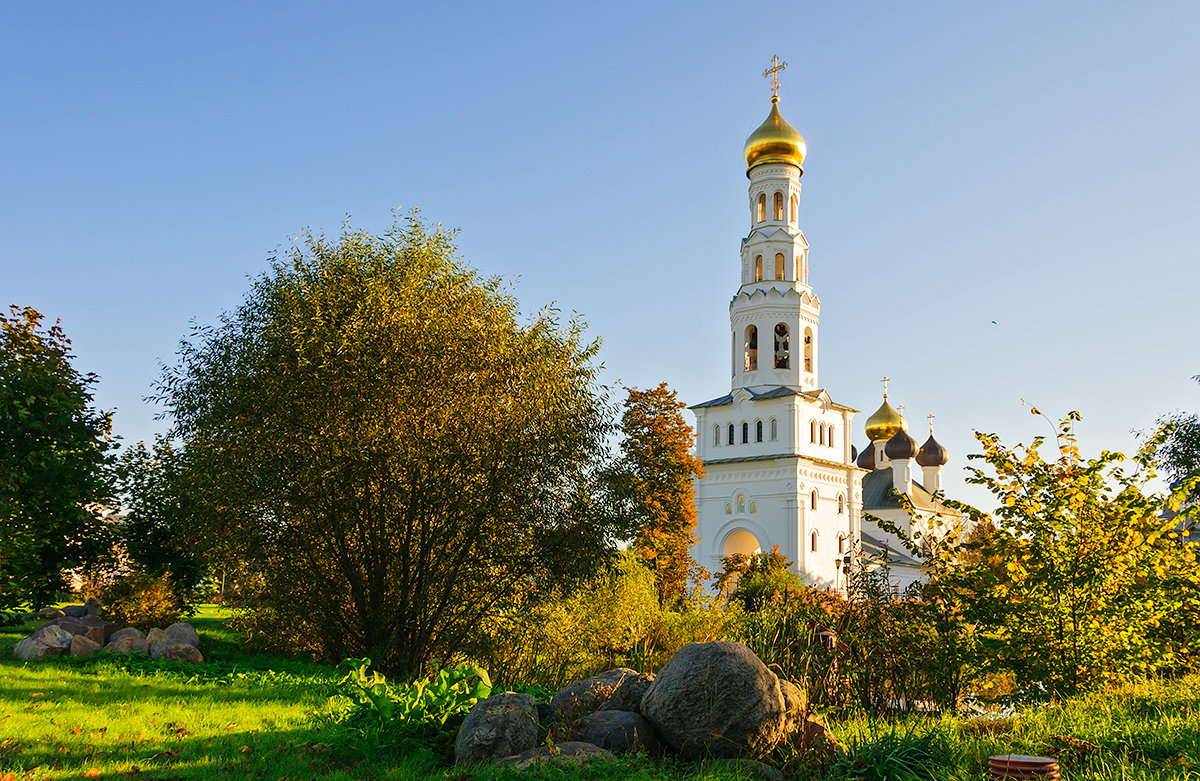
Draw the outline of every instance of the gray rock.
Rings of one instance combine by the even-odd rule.
[[[86,601],[85,606],[86,616],[92,618],[100,618],[101,604],[95,597],[91,597]]]
[[[472,707],[460,728],[455,743],[455,754],[456,764],[464,765],[492,761],[518,754],[537,745],[538,739],[537,701],[531,695],[508,692],[494,695]]]
[[[549,764],[557,766],[578,766],[593,760],[615,760],[613,753],[588,743],[580,742],[565,742],[550,746],[539,746],[525,751],[518,755],[505,758],[499,764],[510,766],[520,772],[530,767]]]
[[[184,622],[180,622],[168,626],[165,631],[166,635],[172,640],[189,644],[197,648],[199,647],[199,636],[197,630],[188,623]]]
[[[812,752],[829,757],[833,756],[841,745],[835,736],[815,713],[800,722],[800,731],[797,737],[804,748]]]
[[[640,713],[614,710],[601,710],[583,718],[574,728],[574,736],[579,740],[608,750],[616,754],[642,753],[654,756],[662,755],[663,748],[661,742],[650,723]]]
[[[199,650],[191,644],[180,642],[167,638],[150,647],[151,658],[169,661],[176,661],[192,663],[201,663],[205,660]]]
[[[39,611],[35,614],[36,616],[47,620],[57,618],[64,616],[63,611],[57,608],[47,607]]]
[[[611,710],[633,712],[639,712],[641,701],[654,679],[654,674],[642,674],[625,676],[611,696],[596,710],[601,711]]]
[[[162,629],[156,628],[152,628],[146,635],[147,646],[151,649],[151,654],[153,657],[153,650],[155,646],[165,641],[170,639],[166,633]]]
[[[72,605],[64,607],[62,610],[65,616],[73,618],[82,618],[86,616],[86,607],[83,605]]]
[[[792,733],[801,725],[807,714],[807,700],[805,692],[789,680],[779,679],[780,687],[786,713],[785,732]]]
[[[47,625],[58,626],[73,635],[83,635],[103,646],[106,642],[106,636],[111,635],[117,625],[98,619],[84,617],[80,618],[64,617],[52,620]]]
[[[100,643],[96,642],[84,635],[72,635],[70,650],[70,656],[91,656],[99,653],[103,647]]]
[[[778,678],[742,643],[718,641],[684,646],[658,674],[642,700],[641,712],[654,726],[662,738],[684,758],[711,757],[755,757],[763,755],[786,736],[789,723],[788,707]]]
[[[126,638],[132,638],[144,642],[146,637],[141,631],[134,627],[128,627],[114,631],[109,638],[109,644],[122,641]]]
[[[24,661],[36,661],[49,656],[57,656],[66,654],[71,646],[72,635],[58,626],[42,626],[32,635],[18,642],[14,650],[14,658]]]
[[[718,759],[703,763],[704,767],[723,770],[735,774],[739,778],[748,781],[784,781],[785,777],[782,771],[772,766],[758,761],[743,758],[741,759]]]
[[[615,668],[593,677],[572,682],[558,692],[551,700],[551,705],[561,717],[575,718],[595,711],[614,693],[626,677],[639,675],[636,671],[626,668]]]
[[[148,647],[144,636],[140,631],[133,628],[127,628],[115,632],[109,642],[103,649],[106,653],[123,653],[127,654],[136,653],[144,654],[148,653]]]

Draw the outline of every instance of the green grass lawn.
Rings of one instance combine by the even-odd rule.
[[[450,779],[470,781],[509,777],[503,770],[455,771],[431,755],[405,757],[359,749],[322,716],[337,673],[327,665],[244,652],[219,607],[204,606],[192,622],[199,629],[207,662],[195,666],[119,656],[55,659],[22,665],[10,656],[17,640],[35,630],[37,623],[0,629],[0,781],[10,773],[18,779],[147,778],[162,779]],[[859,718],[831,721],[831,726],[852,749],[895,736],[900,743],[937,732],[939,773],[949,779],[982,779],[988,755],[1003,753],[1060,753],[1066,779],[1085,781],[1152,781],[1200,778],[1200,676],[1175,681],[1148,683],[1060,704],[1027,708],[1014,718],[964,720],[945,717],[919,717],[892,724]],[[574,770],[541,769],[521,776],[540,779],[672,781],[687,779],[731,781],[738,773],[631,759]],[[888,760],[861,747],[858,766],[847,760],[820,770],[817,778],[862,778],[864,765],[877,767]],[[814,769],[796,765],[796,778],[814,778]]]

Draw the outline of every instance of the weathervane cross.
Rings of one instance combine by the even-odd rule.
[[[773,97],[778,97],[778,91],[780,84],[778,74],[787,67],[787,63],[779,60],[776,54],[772,59],[772,67],[764,70],[763,76],[770,79],[772,89]]]

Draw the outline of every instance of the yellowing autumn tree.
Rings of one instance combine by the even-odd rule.
[[[634,516],[638,530],[633,549],[654,572],[660,604],[664,606],[676,601],[686,593],[689,582],[707,578],[709,574],[691,558],[690,551],[695,543],[696,514],[693,479],[703,475],[702,463],[690,451],[694,434],[680,412],[685,406],[664,383],[650,390],[629,389],[620,426],[624,438],[619,460],[614,473],[614,491]]]

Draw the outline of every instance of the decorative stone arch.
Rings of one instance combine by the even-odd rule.
[[[757,202],[756,221],[758,223],[766,222],[767,198],[765,193],[759,193]]]
[[[744,543],[749,541],[744,537],[733,537],[739,532],[746,532],[754,539],[760,551],[768,551],[772,549],[773,545],[771,538],[759,524],[748,518],[737,518],[725,523],[714,536],[717,542],[715,549],[717,559],[730,554],[731,541],[735,547],[739,542]],[[731,552],[744,552],[737,550],[732,550]]]
[[[774,279],[782,281],[786,279],[785,257],[782,253],[776,253],[775,258],[775,274]]]
[[[773,197],[773,219],[776,221],[784,221],[784,197],[782,192],[776,191]]]
[[[792,194],[790,198],[790,218],[789,222],[793,225],[797,224],[798,200],[797,195]]]
[[[760,282],[763,280],[763,260],[762,255],[756,255],[754,262],[754,282]]]

